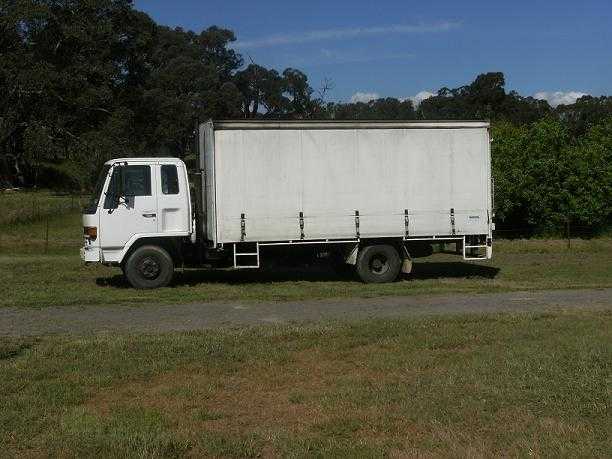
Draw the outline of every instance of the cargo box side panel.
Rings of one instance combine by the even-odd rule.
[[[453,233],[451,208],[455,217],[454,234],[486,233],[486,198],[487,194],[486,173],[486,129],[457,129],[363,130],[357,131],[358,149],[356,181],[361,184],[357,192],[362,237],[385,237],[405,234],[407,228],[409,236],[449,235]]]
[[[449,129],[445,130],[423,130],[407,131],[405,150],[408,154],[404,198],[409,215],[409,236],[446,235],[476,234],[481,232],[486,233],[486,209],[487,183],[483,174],[487,150],[485,145],[486,129]],[[454,226],[451,212],[452,208],[454,216]]]
[[[305,237],[311,239],[349,239],[357,237],[355,211],[359,209],[361,184],[356,181],[358,163],[357,130],[328,130],[302,130],[302,166],[301,175],[302,187],[301,191],[303,207]]]
[[[412,236],[452,235],[451,209],[454,209],[455,235],[488,233],[487,211],[490,207],[489,150],[487,129],[479,127],[462,129],[324,129],[242,130],[216,131],[217,193],[217,209],[221,242],[240,241],[243,236],[241,214],[245,214],[244,225],[245,240],[289,240],[306,239],[347,239],[357,237],[357,230],[361,238],[392,237]],[[303,212],[303,231],[300,227],[299,212]],[[359,211],[359,230],[356,225],[355,211]]]
[[[217,206],[220,240],[224,242],[251,241],[291,240],[300,238],[299,214],[301,206],[300,192],[301,188],[301,131],[291,130],[222,130],[215,133],[216,148],[218,200]]]
[[[445,131],[417,130],[363,130],[358,132],[357,168],[355,180],[359,183],[358,203],[360,214],[361,237],[382,237],[401,236],[406,233],[404,211],[409,210],[409,234],[414,235],[435,234],[445,222],[439,211],[448,203],[447,178],[446,139]],[[431,193],[429,189],[435,189],[437,193]],[[427,200],[423,200],[420,196],[428,196]]]
[[[451,181],[452,203],[455,210],[455,225],[456,233],[460,235],[468,234],[485,234],[489,233],[490,209],[490,182],[489,171],[490,166],[488,133],[486,129],[472,130],[465,129],[460,135],[453,136],[451,144]]]

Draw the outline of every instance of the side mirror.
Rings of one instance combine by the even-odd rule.
[[[115,185],[116,186],[115,190],[115,195],[117,200],[125,195],[124,184],[124,165],[120,165],[115,168],[114,174],[117,174]]]
[[[115,165],[112,173],[111,180],[107,194],[107,201],[109,204],[108,208],[112,209],[116,209],[121,202],[121,198],[124,197],[124,165]]]

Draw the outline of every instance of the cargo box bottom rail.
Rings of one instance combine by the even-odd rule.
[[[432,242],[443,243],[448,242],[461,244],[454,253],[461,254],[464,260],[470,261],[485,260],[490,258],[488,251],[492,244],[492,238],[484,234],[478,234],[476,235],[442,235],[402,237],[359,238],[323,239],[312,239],[302,240],[302,239],[278,241],[229,241],[224,243],[220,243],[217,247],[222,248],[226,245],[232,246],[234,262],[234,267],[239,268],[260,268],[260,247],[273,246],[305,245],[328,244],[358,244],[365,240],[396,241],[409,242],[413,241],[418,242]],[[238,245],[247,245],[249,244],[253,245],[255,251],[239,252]],[[255,263],[251,263],[242,265],[239,261],[241,258],[254,259]],[[466,239],[475,237],[487,243],[473,243]]]

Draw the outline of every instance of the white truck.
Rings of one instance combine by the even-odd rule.
[[[455,243],[456,251],[466,259],[491,259],[493,221],[489,123],[477,121],[210,121],[199,126],[198,169],[190,172],[183,161],[173,158],[122,158],[105,163],[91,203],[83,212],[84,244],[80,255],[85,262],[121,267],[128,281],[136,288],[156,288],[170,284],[176,266],[214,269],[254,269],[279,256],[286,257],[312,255],[341,267],[353,269],[364,282],[390,282],[411,269],[412,258],[431,254],[432,243]]]

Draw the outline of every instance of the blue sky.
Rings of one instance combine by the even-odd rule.
[[[234,46],[248,60],[249,55],[256,63],[281,70],[287,67],[295,67],[307,72],[312,87],[317,88],[325,78],[332,79],[334,88],[328,97],[333,100],[367,99],[374,96],[412,97],[424,91],[435,91],[443,86],[454,87],[470,82],[479,72],[502,71],[506,75],[507,89],[514,89],[524,95],[534,95],[555,102],[571,99],[581,93],[597,95],[612,94],[612,2],[603,0],[497,1],[466,0],[392,1],[330,0],[326,1],[230,0],[136,0],[136,7],[150,14],[158,23],[199,31],[212,25],[227,27],[235,32],[238,40]]]

